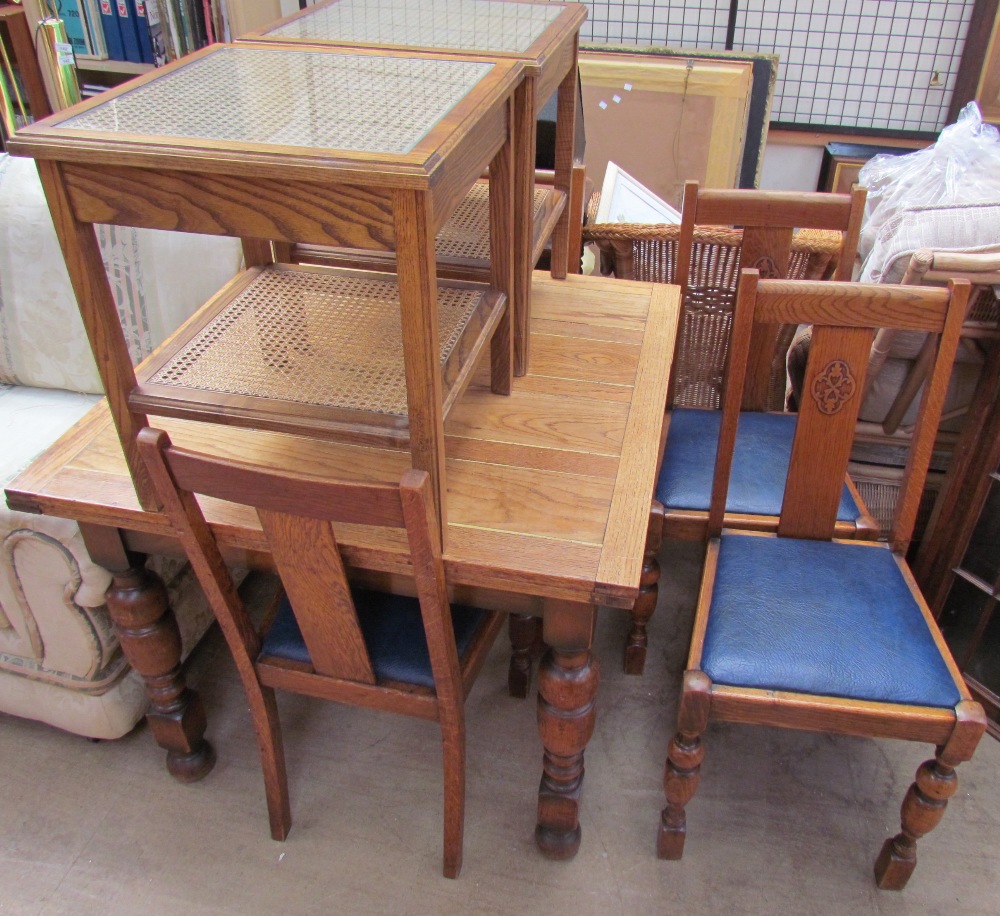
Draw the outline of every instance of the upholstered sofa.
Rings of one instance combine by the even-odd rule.
[[[91,561],[75,522],[11,511],[0,499],[0,712],[38,720],[92,738],[117,738],[129,731],[146,711],[146,701],[141,681],[125,660],[103,602],[111,575]],[[100,384],[33,162],[0,155],[0,482],[5,486],[100,399]],[[134,360],[142,358],[240,268],[241,252],[236,240],[100,226],[100,245]],[[185,656],[211,623],[211,615],[185,563],[154,558],[151,562],[167,583],[180,624]]]

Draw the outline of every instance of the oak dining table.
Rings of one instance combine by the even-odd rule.
[[[536,834],[540,850],[551,858],[571,858],[579,847],[584,753],[597,715],[599,665],[590,648],[599,607],[630,610],[650,582],[646,542],[656,470],[662,454],[665,401],[680,305],[677,287],[583,276],[558,280],[538,271],[533,274],[532,363],[507,397],[491,393],[488,352],[445,423],[448,519],[443,554],[453,600],[541,618],[546,649],[538,674],[538,722],[543,754]],[[77,520],[93,559],[114,575],[106,601],[127,658],[143,678],[151,704],[147,719],[174,778],[193,782],[211,771],[216,753],[205,738],[207,723],[200,698],[185,684],[177,626],[162,582],[144,566],[148,554],[181,555],[166,516],[140,505],[106,401],[101,402],[5,489],[10,508]],[[340,478],[398,480],[411,458],[404,450],[176,418],[153,419],[180,445]],[[366,526],[338,526],[336,536],[358,582],[406,591],[410,572],[406,540]],[[204,511],[231,563],[269,568],[261,527],[252,509],[205,499]]]

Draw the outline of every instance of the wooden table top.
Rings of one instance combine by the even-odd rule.
[[[679,307],[677,287],[582,276],[557,281],[538,271],[533,275],[532,364],[508,398],[490,393],[486,365],[455,406],[445,426],[447,518],[445,557],[450,580],[458,585],[558,599],[629,608],[638,593],[648,516],[661,442],[664,408]],[[167,518],[139,507],[106,403],[102,402],[6,488],[10,507],[162,537],[171,535]],[[397,480],[410,464],[409,452],[202,423],[154,418],[180,444],[263,463],[290,464],[343,478]],[[403,536],[390,542],[363,526],[346,526],[337,532],[349,564],[405,574],[407,552]],[[205,511],[223,544],[237,549],[264,551],[259,524],[252,510],[206,500]]]

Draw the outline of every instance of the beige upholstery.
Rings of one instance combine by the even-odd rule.
[[[35,719],[88,737],[115,738],[127,733],[143,715],[147,704],[141,680],[125,661],[103,602],[111,575],[90,559],[75,521],[11,511],[2,500],[0,516],[0,712]],[[99,382],[33,162],[0,156],[0,443],[0,484],[5,485],[100,400]],[[187,236],[114,227],[100,227],[102,250],[135,360],[149,353],[172,328],[240,268],[241,252],[237,240]],[[178,618],[186,655],[213,619],[185,563],[154,558],[150,565],[165,578]],[[170,282],[151,286],[146,277],[165,274]]]

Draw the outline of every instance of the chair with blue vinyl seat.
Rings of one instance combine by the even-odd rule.
[[[197,453],[173,446],[165,432],[146,428],[139,434],[139,446],[158,496],[210,602],[235,661],[245,689],[261,755],[272,838],[283,841],[290,829],[291,817],[281,733],[274,689],[433,720],[440,724],[444,771],[444,875],[456,878],[461,868],[465,793],[465,699],[503,621],[499,613],[449,605],[439,536],[427,472],[408,470],[397,485],[328,480]],[[255,507],[284,590],[264,633],[258,633],[238,594],[194,493]],[[417,597],[391,595],[350,587],[333,526],[344,524],[406,529],[399,553],[406,557],[406,544]]]
[[[711,277],[703,276],[695,251],[695,227],[742,225],[739,268],[756,268],[763,278],[788,278],[794,228],[839,230],[842,234],[842,247],[832,279],[850,281],[864,209],[865,190],[856,187],[850,195],[838,194],[699,189],[697,181],[686,183],[678,250],[677,282],[684,290],[678,348],[671,374],[666,445],[655,497],[664,507],[664,536],[700,539],[705,536],[723,391],[723,372],[728,351],[729,328],[737,302],[733,292],[723,305]],[[766,326],[758,322],[751,337],[747,377],[743,384],[742,417],[735,444],[734,477],[730,484],[727,524],[732,527],[772,529],[776,523],[795,424],[794,416],[765,413],[783,410],[785,395],[785,354],[796,324],[784,322]],[[848,483],[838,518],[841,536],[875,536],[877,529]],[[709,346],[704,328],[724,325]]]
[[[642,673],[645,660],[648,622],[656,605],[659,573],[656,555],[663,538],[705,539],[723,392],[723,375],[735,305],[738,267],[759,269],[761,277],[850,280],[864,211],[865,190],[856,186],[851,194],[700,189],[697,181],[686,182],[673,279],[682,289],[682,303],[664,433],[666,441],[649,522],[642,594],[634,609],[625,654],[627,672]],[[754,329],[740,425],[726,523],[733,527],[774,530],[796,421],[790,415],[766,415],[784,409],[786,381],[785,356],[797,325],[783,322]],[[846,477],[838,528],[840,536],[876,538],[879,527]],[[839,256],[827,263],[827,277],[812,276],[805,271],[809,262],[795,244],[804,234],[822,230],[840,234]],[[722,255],[719,242],[698,235],[709,230],[739,234],[738,252]]]
[[[971,757],[986,724],[982,708],[973,701],[903,558],[909,542],[965,312],[969,284],[958,280],[947,290],[918,287],[761,280],[753,271],[742,273],[712,486],[709,544],[679,708],[677,731],[669,745],[664,780],[667,803],[661,814],[657,850],[661,858],[680,859],[686,839],[686,806],[697,789],[703,755],[702,736],[712,719],[862,736],[902,738],[936,744],[935,758],[923,764],[902,805],[902,831],[887,841],[874,865],[877,884],[886,889],[902,889],[916,864],[916,840],[935,826],[956,786],[955,766]],[[879,327],[919,330],[935,337],[936,345],[889,543],[835,538],[837,515],[873,338]],[[756,327],[781,321],[815,326],[776,533],[723,528],[751,335]]]

